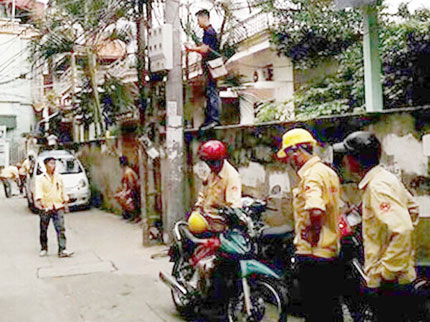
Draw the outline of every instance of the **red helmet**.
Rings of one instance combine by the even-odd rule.
[[[199,156],[202,160],[207,161],[223,160],[227,158],[227,150],[225,144],[218,140],[209,140],[201,145],[199,149]]]

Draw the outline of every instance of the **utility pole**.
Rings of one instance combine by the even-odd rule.
[[[364,68],[365,88],[365,101],[366,111],[373,112],[382,111],[383,107],[383,99],[381,73],[381,62],[379,53],[378,42],[377,8],[373,5],[365,5],[363,8],[364,31],[363,40]]]
[[[137,32],[138,58],[138,64],[137,66],[139,91],[140,111],[139,116],[141,125],[145,128],[146,120],[147,98],[145,90],[146,86],[148,85],[146,79],[146,57],[145,53],[146,41],[145,35],[146,21],[150,24],[151,14],[151,5],[150,0],[138,0],[138,16],[136,20]],[[147,198],[148,186],[148,158],[145,150],[145,146],[141,143],[139,147],[139,175],[141,183],[141,192],[140,190],[141,204],[142,232],[142,242],[143,246],[150,246],[149,232],[150,224],[148,216],[148,202]],[[145,18],[145,2],[146,3],[146,20]]]
[[[174,226],[175,222],[184,218],[184,149],[183,114],[183,99],[182,68],[180,22],[180,1],[176,0],[166,0],[165,5],[165,13],[166,23],[171,24],[173,28],[173,67],[168,73],[168,77],[166,87],[166,109],[167,113],[166,138],[167,161],[168,165],[167,180],[167,195],[166,210],[163,214],[164,241],[168,244],[171,240],[171,233]]]
[[[367,112],[377,112],[383,110],[383,98],[381,74],[381,62],[378,45],[378,11],[376,6],[381,0],[335,0],[337,9],[341,10],[348,8],[362,8],[364,29],[363,42],[364,71],[365,89],[365,106]]]
[[[72,109],[75,109],[76,105],[76,55],[74,51],[74,49],[71,53],[70,61],[71,77],[71,101]],[[76,126],[76,121],[74,115],[73,117],[73,121],[72,123],[74,134],[77,132],[75,128]],[[78,135],[78,142],[80,142],[79,136],[80,132]]]

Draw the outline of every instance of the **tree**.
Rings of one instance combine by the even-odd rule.
[[[83,1],[56,0],[50,2],[45,19],[35,22],[35,26],[40,35],[31,42],[32,61],[34,65],[48,64],[52,73],[62,73],[71,66],[71,56],[76,54],[78,65],[82,71],[82,91],[79,95],[81,102],[79,111],[85,115],[84,120],[101,124],[103,122],[101,101],[99,95],[97,76],[99,68],[97,61],[98,50],[104,42],[117,39],[126,42],[131,41],[133,36],[128,19],[129,13],[134,11],[134,1],[105,0]]]
[[[298,119],[314,118],[323,115],[339,114],[364,110],[364,74],[362,50],[362,19],[359,10],[335,10],[333,2],[312,0],[291,0],[289,7],[282,10],[276,9],[274,0],[269,0],[261,4],[263,8],[277,16],[282,22],[273,32],[273,41],[280,55],[285,55],[293,61],[296,71],[305,71],[323,66],[327,67],[325,71],[303,84],[296,90],[293,101]],[[380,10],[380,48],[383,64],[384,100],[386,108],[393,108],[430,103],[428,82],[430,73],[425,62],[430,58],[429,15],[428,10],[421,10],[411,14],[405,5],[401,6],[398,13],[391,15],[384,13],[382,4]],[[274,119],[281,120],[278,104],[276,108],[278,113],[269,113],[272,107],[268,105],[260,109],[258,116],[260,121],[266,121]]]

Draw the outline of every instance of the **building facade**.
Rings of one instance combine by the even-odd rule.
[[[9,143],[9,160],[6,162],[15,163],[21,161],[25,156],[26,151],[25,138],[25,134],[33,131],[36,123],[35,113],[33,107],[41,101],[43,89],[42,75],[33,69],[29,60],[29,50],[28,45],[31,39],[35,34],[30,25],[22,24],[18,19],[4,18],[0,18],[0,126],[6,126],[6,142]]]

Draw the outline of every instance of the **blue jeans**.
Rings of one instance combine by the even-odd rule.
[[[48,241],[47,232],[50,220],[52,218],[55,229],[57,234],[58,246],[59,252],[60,252],[66,249],[65,225],[64,224],[64,210],[53,210],[46,212],[42,210],[40,214],[40,241],[42,250],[48,250]]]
[[[205,120],[204,124],[208,124],[212,122],[220,123],[221,101],[217,87],[216,81],[209,76],[207,80],[206,90],[206,94],[207,102],[205,112]]]

